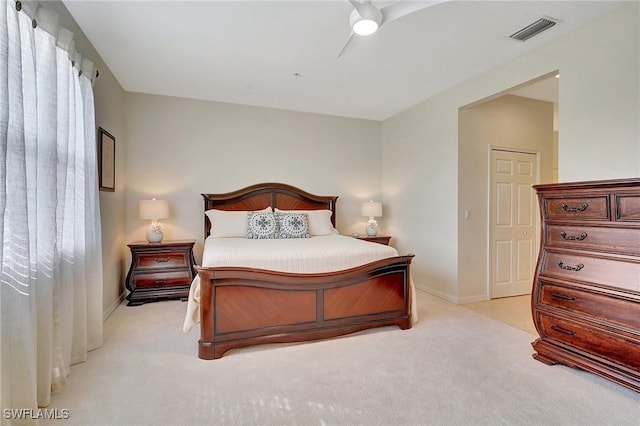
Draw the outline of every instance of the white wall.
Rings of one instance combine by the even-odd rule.
[[[379,199],[381,180],[381,126],[379,122],[273,109],[133,93],[126,93],[127,139],[133,142],[126,145],[126,227],[127,241],[143,240],[148,223],[138,218],[138,200],[153,197],[166,199],[170,202],[171,218],[163,221],[166,239],[197,239],[196,258],[200,259],[203,240],[203,205],[201,193],[230,191],[261,182],[280,182],[290,184],[312,193],[322,195],[338,195],[337,226],[342,233],[363,232],[367,219],[360,216],[360,203],[371,198]]]
[[[383,153],[382,181],[383,203],[388,206],[385,218],[400,253],[414,253],[416,257],[412,263],[412,276],[417,287],[429,289],[437,295],[455,294],[457,274],[457,191],[458,182],[457,167],[457,140],[453,137],[457,132],[457,105],[450,103],[446,98],[436,97],[384,122],[382,127]],[[447,113],[454,110],[455,114]]]
[[[640,66],[640,3],[636,1],[578,32],[570,33],[556,49],[551,49],[559,64],[560,75],[559,129],[559,177],[561,181],[618,178],[640,176]]]
[[[124,294],[124,288],[123,279],[126,272],[124,262],[124,220],[124,196],[125,180],[124,159],[126,140],[124,136],[125,119],[123,110],[124,100],[124,91],[113,75],[65,7],[61,1],[47,1],[44,6],[59,13],[60,25],[72,31],[77,48],[83,55],[93,61],[100,74],[94,85],[94,98],[97,127],[102,127],[114,136],[116,140],[116,192],[100,192],[100,206],[102,233],[103,267],[103,310],[105,317],[112,313],[121,301]]]
[[[561,75],[559,125],[559,167],[561,181],[640,176],[640,90],[639,42],[640,4],[631,1],[609,14],[526,54],[487,71],[460,85],[445,91],[382,123],[382,159],[383,200],[390,208],[386,219],[394,233],[401,237],[396,243],[402,251],[411,250],[417,254],[412,266],[417,286],[454,301],[465,292],[458,284],[458,263],[465,260],[459,258],[458,235],[458,109],[559,69]]]

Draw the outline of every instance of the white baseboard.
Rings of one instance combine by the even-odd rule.
[[[457,303],[454,297],[448,294],[419,284],[415,284],[416,288],[420,290],[438,297],[448,301],[452,303]]]
[[[125,300],[126,294],[125,292],[122,292],[119,296],[107,309],[103,314],[103,321],[107,321],[106,320],[116,309],[121,303]]]
[[[419,284],[415,284],[416,289],[423,291],[448,301],[455,304],[462,304],[488,300],[487,296],[485,294],[465,297],[461,298],[440,291],[435,289],[424,286]]]
[[[463,297],[464,298],[458,298],[458,304],[472,303],[477,302],[490,300],[489,299],[484,293],[483,295],[479,295]]]

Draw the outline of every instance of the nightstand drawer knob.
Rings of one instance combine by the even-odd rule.
[[[160,284],[160,285],[168,283],[166,279],[156,279],[155,282],[156,284]]]
[[[158,263],[165,263],[169,261],[170,260],[167,256],[166,258],[157,258],[154,260]]]

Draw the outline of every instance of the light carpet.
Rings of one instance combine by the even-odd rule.
[[[518,296],[501,298],[477,302],[462,304],[462,306],[484,315],[533,334],[537,333],[533,322],[531,310],[531,295]]]
[[[486,424],[575,425],[640,425],[640,394],[581,371],[561,366],[548,366],[531,359],[534,335],[418,291],[419,321],[412,329],[404,331],[389,327],[325,341],[297,344],[267,345],[231,350],[220,360],[204,361],[197,358],[198,328],[184,334],[181,330],[186,304],[179,301],[158,302],[136,307],[120,306],[105,323],[105,342],[102,348],[91,353],[87,362],[72,367],[69,386],[53,397],[50,409],[69,409],[70,418],[42,424],[69,425],[364,425],[482,425]]]

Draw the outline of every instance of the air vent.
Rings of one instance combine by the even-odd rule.
[[[556,21],[546,18],[542,18],[516,32],[509,37],[520,41],[524,41],[550,28],[556,24]]]

